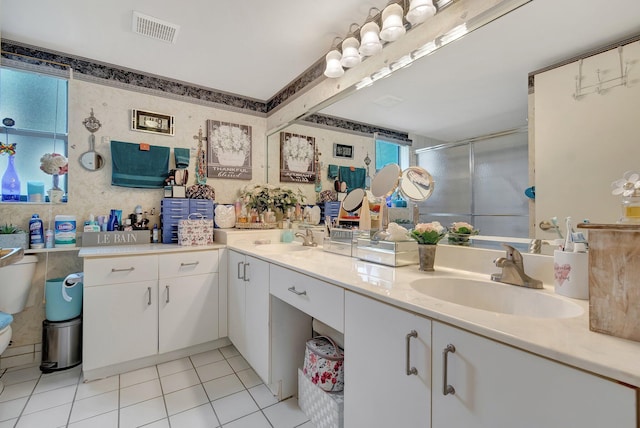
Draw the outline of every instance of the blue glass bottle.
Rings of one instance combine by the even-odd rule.
[[[15,155],[10,155],[7,168],[2,178],[2,201],[20,201],[20,182],[18,174],[15,167]]]

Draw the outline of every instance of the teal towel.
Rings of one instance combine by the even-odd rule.
[[[190,150],[186,148],[174,148],[174,155],[176,167],[178,169],[187,169],[189,165],[190,155]]]
[[[356,188],[365,188],[366,170],[363,168],[354,168],[354,171],[351,171],[351,167],[345,166],[339,166],[339,173],[340,181],[346,183],[347,187],[347,192],[352,190]]]
[[[170,151],[169,147],[150,146],[150,151],[143,151],[139,150],[139,144],[130,143],[115,141],[111,141],[112,171],[112,185],[124,187],[145,188],[163,188],[168,175]]]
[[[328,164],[328,178],[330,179],[334,179],[338,177],[338,167],[339,166],[330,164],[329,166]]]

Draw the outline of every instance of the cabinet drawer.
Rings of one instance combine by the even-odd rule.
[[[194,275],[218,272],[218,250],[209,250],[207,251],[190,251],[181,253],[163,254],[159,255],[159,278],[179,277],[187,275]]]
[[[190,205],[190,200],[186,198],[163,198],[161,202],[161,209],[163,210],[175,208],[185,208],[187,211]]]
[[[344,331],[344,289],[293,271],[271,264],[270,271],[270,293],[300,310],[342,332]]]
[[[97,285],[136,282],[152,280],[157,280],[158,276],[158,258],[154,255],[143,256],[114,257],[84,260],[84,287]]]

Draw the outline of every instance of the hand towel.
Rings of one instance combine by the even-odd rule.
[[[347,187],[346,191],[348,192],[356,188],[365,188],[366,170],[363,168],[354,168],[347,166],[339,166],[339,177],[342,182],[346,183]]]
[[[338,177],[338,166],[336,165],[331,164],[329,165],[328,166],[328,179],[333,179]]]
[[[168,175],[170,151],[169,147],[150,146],[148,151],[139,150],[139,144],[115,141],[111,141],[112,171],[112,185],[124,187],[145,188],[163,188]]]
[[[174,148],[174,155],[176,167],[178,169],[184,169],[188,168],[190,159],[190,150],[187,148]]]

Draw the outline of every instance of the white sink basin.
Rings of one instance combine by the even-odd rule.
[[[293,242],[291,243],[282,243],[262,244],[258,244],[254,247],[258,253],[262,252],[271,254],[276,253],[286,253],[295,252],[308,251],[313,247],[304,246],[299,242]]]
[[[437,299],[473,308],[493,312],[521,316],[539,318],[567,318],[579,316],[583,313],[582,307],[570,301],[537,290],[489,281],[474,280],[465,278],[424,278],[410,283],[411,287],[421,293]]]

